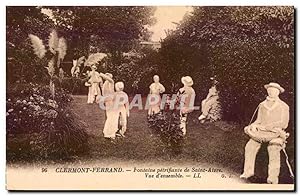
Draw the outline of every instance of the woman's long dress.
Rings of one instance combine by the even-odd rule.
[[[159,113],[160,111],[161,98],[160,93],[166,92],[165,91],[165,87],[160,83],[152,83],[149,88],[150,88],[150,93],[148,97],[148,101],[149,105],[148,115],[151,115]]]
[[[124,91],[120,91],[115,93],[115,97],[117,97],[116,99],[115,106],[117,106],[118,110],[119,119],[120,129],[120,133],[124,136],[125,133],[127,128],[127,115],[129,111],[129,104],[128,100],[129,100],[128,96]],[[122,99],[127,101],[125,103],[120,101],[120,102],[117,101]]]
[[[88,97],[87,103],[93,103],[95,100],[95,96],[99,95],[101,94],[100,90],[99,83],[102,83],[102,78],[100,77],[98,72],[96,71],[92,71],[88,73],[90,78],[88,82],[91,83],[91,86],[89,86]]]
[[[206,98],[202,101],[201,106],[202,115],[206,116],[206,120],[207,119],[211,121],[216,121],[221,119],[221,105],[220,105],[218,92],[215,86],[212,86],[209,90],[209,92]]]
[[[106,98],[104,98],[106,113],[106,120],[105,122],[103,131],[104,137],[109,138],[115,138],[115,135],[118,129],[118,121],[119,119],[118,108],[114,107],[114,84],[113,82],[105,81],[103,85],[103,96]]]

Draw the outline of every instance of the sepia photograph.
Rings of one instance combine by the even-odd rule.
[[[6,189],[10,191],[37,190],[161,191],[295,191],[296,144],[295,131],[295,83],[296,79],[295,44],[295,8],[291,6],[33,6],[6,6]]]

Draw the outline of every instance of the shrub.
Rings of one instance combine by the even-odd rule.
[[[71,77],[67,77],[63,79],[62,80],[61,87],[67,91],[72,94],[79,95],[87,95],[88,93],[88,87],[87,87],[83,84],[88,80],[79,78]]]
[[[164,84],[167,89],[179,84],[180,78],[185,75],[190,75],[194,81],[194,87],[197,93],[197,101],[204,99],[210,86],[208,81],[210,77],[215,75],[219,82],[220,100],[223,116],[223,120],[244,123],[249,121],[255,109],[260,102],[264,100],[266,96],[266,92],[262,85],[272,82],[277,82],[285,88],[286,92],[280,96],[290,106],[291,122],[293,122],[294,104],[294,15],[294,7],[195,7],[193,13],[185,17],[176,30],[163,40],[160,52],[161,57],[160,70],[166,80]]]
[[[21,159],[28,155],[28,157],[39,159],[48,158],[59,158],[63,157],[67,158],[73,155],[86,151],[87,141],[88,137],[84,125],[70,108],[69,104],[72,99],[69,94],[62,89],[57,88],[55,94],[55,100],[52,99],[52,95],[48,86],[43,86],[31,83],[27,84],[22,84],[18,83],[8,87],[6,106],[7,104],[7,132],[8,160]],[[15,146],[16,144],[20,146],[16,150]],[[21,140],[19,144],[14,140]],[[19,148],[24,149],[18,152]]]
[[[173,154],[177,155],[181,153],[182,149],[183,141],[183,133],[180,127],[180,111],[176,109],[169,109],[170,104],[166,104],[166,106],[162,112],[158,113],[150,116],[148,120],[149,126],[153,131],[156,134],[158,134],[165,145],[167,150]],[[175,102],[175,107],[179,107],[179,100],[178,98],[176,104]]]

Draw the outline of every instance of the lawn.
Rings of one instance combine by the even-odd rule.
[[[135,109],[131,110],[130,117],[128,120],[128,129],[126,133],[126,138],[118,139],[115,144],[104,139],[102,131],[105,120],[105,115],[96,104],[90,105],[86,104],[87,96],[74,96],[74,101],[72,106],[74,110],[86,124],[90,135],[89,142],[89,151],[84,157],[77,157],[82,161],[94,161],[98,162],[114,161],[118,162],[123,161],[163,164],[180,164],[198,167],[205,165],[223,168],[231,172],[237,177],[241,174],[243,167],[244,151],[244,147],[249,138],[243,132],[243,125],[238,125],[230,123],[222,122],[200,124],[197,120],[198,112],[195,112],[190,115],[187,130],[187,134],[184,140],[183,150],[181,154],[174,156],[167,151],[159,136],[155,134],[148,128],[147,119],[147,111]],[[267,172],[268,158],[266,145],[263,145],[257,156],[256,169],[256,176],[249,181],[253,182],[265,182],[267,177]],[[280,183],[292,183],[285,161],[285,158],[282,152],[281,159],[281,166]],[[292,166],[294,165],[294,152],[293,133],[286,148],[289,155]]]

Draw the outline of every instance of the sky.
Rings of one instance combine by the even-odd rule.
[[[152,39],[152,41],[160,41],[160,39],[164,39],[166,36],[165,30],[172,30],[176,28],[176,24],[172,23],[174,22],[176,23],[180,22],[185,14],[191,12],[193,8],[189,6],[158,6],[155,12],[154,17],[156,18],[157,22],[156,24],[150,27],[149,26],[149,30],[153,32]]]

